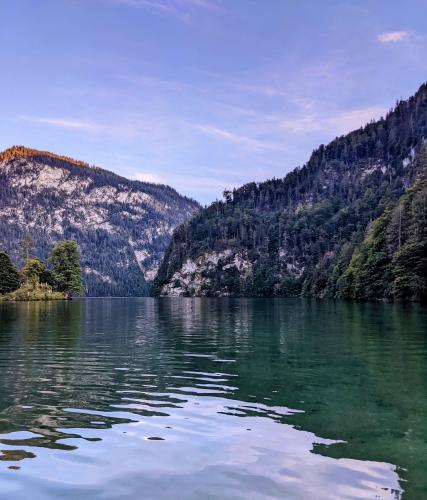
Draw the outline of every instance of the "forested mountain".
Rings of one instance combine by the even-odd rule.
[[[52,245],[60,240],[75,240],[80,246],[86,291],[87,295],[143,295],[148,293],[148,281],[152,280],[175,227],[189,219],[199,205],[194,201],[180,195],[171,187],[127,180],[115,174],[70,158],[19,146],[11,148],[0,154],[0,250],[5,250],[19,266],[23,261],[21,240],[31,238],[34,243],[33,255],[45,260]]]
[[[338,262],[333,272],[339,275],[337,291],[340,296],[353,299],[376,300],[383,298],[394,298],[400,300],[426,300],[427,294],[427,171],[421,177],[400,199],[397,204],[388,206],[380,217],[369,225],[364,240],[353,253],[350,262]],[[427,153],[424,149],[424,165],[427,170]]]
[[[284,179],[274,179],[261,183],[252,183],[224,194],[224,201],[218,201],[201,211],[175,231],[154,283],[154,293],[162,295],[263,296],[301,296],[370,299],[388,298],[418,300],[426,298],[426,251],[427,87],[425,83],[410,100],[400,102],[383,118],[315,150],[306,165],[289,173]]]

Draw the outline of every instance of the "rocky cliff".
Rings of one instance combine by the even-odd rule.
[[[18,264],[20,260],[20,242],[24,236],[30,236],[34,242],[34,254],[45,260],[52,244],[61,239],[75,239],[80,246],[87,295],[143,295],[148,293],[148,283],[152,280],[175,227],[188,220],[199,207],[196,202],[180,195],[171,187],[128,180],[105,170],[66,157],[22,147],[13,147],[0,154],[0,248],[7,251]]]

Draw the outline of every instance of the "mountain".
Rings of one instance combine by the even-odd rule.
[[[339,289],[344,297],[354,299],[377,300],[383,298],[394,298],[400,300],[423,300],[427,298],[427,176],[425,172],[406,193],[400,198],[398,203],[388,206],[380,217],[369,225],[363,242],[353,253],[350,261],[338,281]],[[427,170],[427,147],[420,158]]]
[[[427,83],[409,100],[399,102],[386,116],[315,150],[305,165],[292,171],[284,178],[249,184],[224,194],[224,201],[218,201],[197,213],[190,221],[176,229],[158,272],[153,289],[156,295],[217,296],[295,296],[373,299],[400,298],[419,300],[427,295],[426,275],[420,257],[426,246],[426,199],[425,180],[427,165]],[[409,247],[414,267],[414,277],[398,268],[405,260],[405,252]],[[373,271],[379,283],[371,283],[372,288],[366,286]],[[407,191],[413,185],[416,192]]]
[[[30,236],[35,244],[34,254],[45,260],[54,242],[65,239],[74,239],[80,245],[86,290],[89,296],[111,295],[116,296],[143,295],[148,293],[148,282],[152,280],[175,227],[189,219],[199,207],[198,203],[180,195],[173,189],[167,186],[128,180],[113,173],[67,157],[17,146],[0,153],[0,249],[7,251],[16,263],[20,262],[20,243],[24,236]]]

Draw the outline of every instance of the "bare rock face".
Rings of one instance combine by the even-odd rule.
[[[0,153],[0,247],[9,253],[19,263],[20,241],[24,235],[29,235],[34,241],[36,255],[43,259],[47,257],[50,247],[56,242],[63,239],[75,239],[80,246],[87,294],[91,296],[108,295],[118,296],[143,295],[147,293],[149,283],[153,278],[175,227],[188,220],[199,207],[197,202],[182,196],[168,186],[131,181],[109,172],[69,158],[21,147],[15,147]]]
[[[208,295],[221,296],[229,296],[230,292],[227,287],[216,287],[216,277],[218,266],[225,272],[231,274],[238,275],[239,279],[244,279],[248,277],[252,270],[252,263],[249,261],[246,253],[227,249],[220,252],[218,251],[207,252],[201,255],[195,260],[188,258],[179,270],[174,273],[170,282],[164,285],[161,292],[161,296],[204,296]]]

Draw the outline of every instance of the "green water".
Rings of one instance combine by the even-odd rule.
[[[427,497],[427,309],[415,305],[355,304],[293,300],[147,299],[92,299],[70,302],[0,304],[0,498],[11,499],[302,499],[401,498],[419,500]]]

